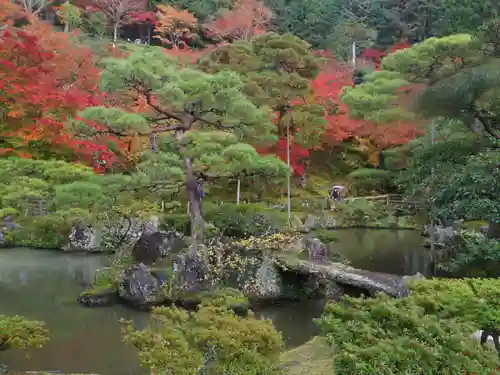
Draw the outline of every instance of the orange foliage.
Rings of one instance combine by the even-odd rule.
[[[16,14],[21,14],[24,12],[23,11],[20,7],[9,0],[0,0],[0,30],[1,30],[8,26],[9,22],[10,24],[12,20],[12,18],[16,16]]]
[[[156,33],[155,37],[168,46],[185,48],[187,44],[186,41],[190,40],[194,35],[193,30],[197,23],[197,18],[186,10],[178,10],[171,6],[162,4],[157,7],[158,11],[156,24],[154,29]]]
[[[231,40],[249,40],[258,35],[265,33],[268,25],[272,17],[272,12],[266,7],[262,1],[256,0],[238,0],[232,10],[227,11],[217,18],[213,19],[211,23],[205,25],[206,29],[213,35],[223,39]]]

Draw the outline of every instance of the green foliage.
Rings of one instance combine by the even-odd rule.
[[[447,248],[441,256],[438,266],[439,268],[456,276],[477,277],[498,277],[500,274],[500,240],[486,237],[482,234],[475,231],[463,230],[454,240],[454,244],[452,248]]]
[[[206,74],[192,68],[183,68],[178,61],[164,52],[162,48],[153,47],[132,52],[126,59],[106,59],[106,67],[101,76],[101,87],[104,91],[125,93],[131,86],[137,83],[142,90],[155,97],[159,105],[170,109],[177,114],[172,117],[173,121],[183,114],[188,115],[184,110],[186,104],[192,100],[200,100],[200,122],[206,124],[219,122],[228,126],[235,126],[234,133],[238,136],[256,137],[260,139],[264,139],[272,134],[273,128],[269,121],[269,112],[267,108],[257,108],[249,102],[241,91],[243,84],[237,73],[230,71],[222,71],[217,74]],[[140,133],[149,132],[149,123],[139,114],[125,112],[116,108],[107,108],[97,107],[84,110],[82,116],[104,123],[116,131],[131,133],[135,131]],[[196,135],[190,135],[191,139],[195,139]]]
[[[363,195],[372,193],[374,191],[382,192],[382,193],[386,192],[390,189],[392,180],[392,175],[390,171],[379,169],[374,169],[362,168],[354,171],[349,174],[349,178],[352,180],[352,184],[355,190],[358,195]]]
[[[0,350],[11,348],[25,349],[30,348],[41,348],[48,340],[48,331],[43,322],[28,320],[20,316],[8,316],[0,315]]]
[[[498,150],[493,141],[479,134],[469,132],[462,124],[454,122],[442,122],[437,124],[437,135],[441,141],[434,145],[430,144],[428,136],[419,140],[419,146],[413,149],[405,171],[400,175],[399,182],[410,195],[427,198],[432,203],[431,214],[446,221],[462,218],[466,220],[476,220],[480,219],[495,221],[499,216],[500,203],[497,183],[499,176],[498,160],[499,156]]]
[[[346,87],[342,96],[342,100],[347,106],[352,117],[380,123],[396,120],[412,120],[413,114],[404,109],[397,106],[398,100],[398,90],[408,83],[402,75],[396,72],[382,70],[377,72],[371,73],[364,76],[364,83],[353,87]]]
[[[342,220],[342,225],[347,227],[352,226],[362,226],[371,224],[372,225],[386,216],[385,209],[370,201],[363,199],[354,199],[356,200],[342,202],[336,205],[335,210],[339,213]]]
[[[412,293],[409,297],[396,299],[381,295],[371,299],[357,299],[345,296],[342,303],[329,304],[318,323],[329,342],[334,348],[334,362],[335,372],[364,375],[373,374],[406,374],[410,375],[425,374],[435,375],[473,373],[486,374],[495,373],[499,363],[497,353],[490,348],[483,347],[469,336],[476,331],[485,327],[497,327],[500,317],[499,308],[498,281],[494,279],[472,280],[444,280],[436,279],[417,282],[411,287]]]
[[[45,249],[60,249],[67,243],[69,234],[73,225],[80,221],[88,217],[88,213],[77,209],[73,209],[66,211],[61,211],[43,216],[31,218],[25,216],[20,222],[21,228],[15,230],[8,234],[7,238],[10,245],[22,247],[29,247]]]
[[[166,214],[162,219],[160,226],[161,230],[174,230],[185,235],[190,235],[191,228],[190,225],[190,219],[189,215],[185,214]]]
[[[338,237],[335,231],[330,230],[326,229],[317,229],[312,232],[312,236],[327,244],[332,242],[336,242],[338,241]]]
[[[155,372],[163,372],[190,375],[202,369],[206,375],[215,375],[225,373],[262,375],[280,374],[279,364],[279,354],[282,348],[282,338],[269,321],[255,319],[251,313],[248,317],[239,317],[226,306],[220,304],[218,299],[203,302],[197,311],[191,314],[176,308],[154,308],[148,327],[140,331],[135,331],[130,322],[125,324],[125,341],[138,347],[141,363]]]
[[[267,33],[248,41],[238,41],[228,45],[220,47],[215,51],[199,61],[199,66],[204,70],[211,73],[220,72],[231,70],[241,74],[243,85],[242,89],[251,100],[258,106],[269,106],[274,111],[279,112],[278,132],[281,137],[285,134],[287,124],[291,124],[291,129],[296,143],[313,145],[317,142],[325,124],[323,106],[304,103],[293,105],[293,109],[289,114],[287,108],[293,98],[307,97],[309,93],[309,81],[316,76],[321,66],[321,61],[312,52],[308,43],[295,36],[289,34],[281,35],[274,33]]]
[[[140,188],[146,182],[141,172],[130,176],[118,175],[96,175],[89,167],[60,161],[50,161],[10,158],[0,160],[0,205],[16,213],[15,220],[20,227],[8,233],[6,237],[10,245],[57,249],[66,244],[72,226],[79,222],[87,222],[102,226],[121,220],[128,216],[143,217],[157,212],[157,208],[151,200],[158,198],[159,191],[153,194]]]
[[[205,214],[206,220],[211,222],[214,226],[220,229],[224,235],[239,238],[244,238],[250,236],[256,236],[268,233],[275,233],[284,230],[288,220],[286,213],[271,209],[264,205],[260,204],[222,204],[222,205],[210,207]]]

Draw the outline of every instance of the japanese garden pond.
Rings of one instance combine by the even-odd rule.
[[[104,256],[69,255],[51,251],[24,249],[0,250],[0,314],[11,315],[22,315],[28,318],[45,321],[50,329],[51,341],[43,348],[26,352],[18,351],[0,351],[0,363],[13,370],[33,370],[95,373],[105,375],[124,375],[145,373],[139,366],[135,349],[122,343],[119,322],[120,318],[132,319],[139,328],[147,322],[148,313],[134,311],[121,306],[91,309],[80,307],[76,302],[76,297],[92,280],[94,271],[105,265],[108,259]],[[401,274],[427,273],[427,260],[426,252],[422,245],[423,239],[418,231],[367,229],[346,229],[336,231],[339,241],[332,245],[333,250],[343,253],[351,262],[351,266],[373,271]],[[312,320],[321,315],[324,301],[308,301],[297,303],[284,303],[262,306],[258,306],[254,309],[258,316],[271,319],[277,329],[281,331],[288,347],[295,347],[304,343],[318,332]]]

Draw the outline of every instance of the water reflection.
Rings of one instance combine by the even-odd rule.
[[[349,229],[336,231],[338,242],[334,243],[329,246],[329,251],[339,252],[345,255],[350,261],[353,267],[364,269],[377,272],[391,273],[401,275],[412,275],[418,272],[428,276],[430,264],[430,259],[429,252],[422,246],[423,238],[418,231],[410,230],[389,230],[367,229]]]
[[[0,364],[6,364],[9,368],[17,370],[33,370],[94,373],[114,375],[141,374],[135,349],[122,343],[120,328],[118,321],[121,317],[132,319],[139,325],[144,325],[148,315],[118,307],[99,309],[83,309],[76,304],[76,298],[84,286],[91,282],[96,269],[102,267],[106,259],[98,256],[79,256],[60,254],[47,251],[15,249],[0,251],[0,314],[12,315],[17,314],[45,321],[49,327],[51,341],[42,349],[28,351],[29,358],[22,351],[10,351],[0,352]]]

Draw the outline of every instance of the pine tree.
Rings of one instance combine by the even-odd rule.
[[[82,112],[82,117],[100,124],[101,132],[123,137],[135,134],[149,137],[153,151],[143,154],[142,162],[137,165],[137,171],[145,173],[154,181],[175,180],[184,175],[190,207],[193,228],[192,233],[195,239],[201,240],[203,229],[203,220],[200,198],[196,182],[199,177],[213,178],[250,173],[275,173],[277,177],[285,175],[286,166],[276,158],[260,158],[253,147],[241,142],[248,141],[253,143],[273,141],[275,128],[270,121],[270,113],[267,107],[259,108],[248,100],[243,93],[244,84],[236,72],[225,71],[210,75],[194,69],[182,67],[178,61],[168,55],[160,48],[148,48],[135,51],[125,59],[109,59],[101,77],[103,90],[127,95],[140,96],[145,99],[146,107],[144,111],[131,113],[118,108],[90,107]],[[82,128],[89,135],[95,134],[94,128]]]

